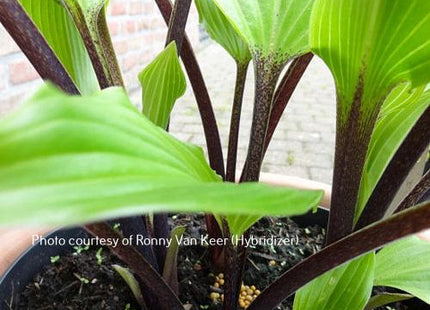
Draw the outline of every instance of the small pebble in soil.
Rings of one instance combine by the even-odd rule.
[[[258,290],[262,290],[287,270],[308,256],[313,254],[320,250],[324,241],[324,231],[320,226],[300,227],[292,220],[285,218],[266,218],[261,220],[252,227],[250,234],[255,237],[268,239],[273,236],[280,238],[289,238],[293,241],[287,245],[256,245],[248,248],[249,257],[245,269],[243,282],[247,284],[253,284],[258,283]],[[204,308],[210,310],[221,310],[221,302],[215,302],[211,297],[211,293],[219,293],[217,300],[221,300],[223,291],[214,290],[220,285],[210,266],[210,259],[208,251],[204,246],[180,247],[178,260],[179,264],[178,269],[180,285],[180,299],[188,305],[192,305],[191,309],[196,310]],[[174,224],[188,226],[185,236],[190,237],[198,237],[206,234],[205,224],[203,215],[178,215]],[[280,306],[278,310],[291,310],[293,298],[290,298]],[[197,271],[195,265],[198,261],[199,267]]]
[[[56,258],[53,263],[45,267],[42,273],[36,276],[32,282],[28,284],[26,290],[19,296],[11,309],[18,310],[68,310],[72,309],[87,310],[135,310],[139,309],[139,305],[135,302],[132,293],[121,277],[112,268],[112,264],[120,264],[122,263],[107,250],[102,252],[98,249],[86,249],[83,251],[74,251],[76,252],[63,257]]]
[[[241,309],[247,309],[250,305],[261,292],[253,285],[249,286],[242,283],[238,300],[238,304]],[[209,296],[212,302],[217,305],[222,303],[224,300],[223,287],[225,282],[223,273],[219,273],[215,278],[215,282],[210,287],[211,292]]]

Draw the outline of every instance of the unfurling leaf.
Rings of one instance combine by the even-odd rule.
[[[165,50],[156,57],[154,61],[145,68],[139,75],[139,80],[142,87],[142,94],[143,114],[149,118],[153,123],[165,129],[167,128],[171,112],[177,99],[181,97],[185,93],[186,87],[186,80],[177,53],[177,49],[174,41],[167,46]]]
[[[167,283],[178,296],[179,294],[179,289],[177,267],[178,267],[177,258],[179,247],[180,246],[179,242],[185,231],[187,227],[183,226],[176,226],[172,231],[170,236],[171,240],[171,244],[167,251],[163,269],[163,277]]]
[[[127,268],[117,265],[113,265],[114,270],[121,276],[128,286],[132,292],[137,302],[145,309],[145,304],[141,289],[139,283],[131,271]]]

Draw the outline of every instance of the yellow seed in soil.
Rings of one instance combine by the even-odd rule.
[[[219,279],[223,279],[224,278],[224,274],[222,273],[221,273],[218,275]]]
[[[221,294],[220,298],[222,302],[223,300],[224,302],[224,294]]]
[[[217,275],[215,278],[216,282],[219,282],[220,279]]]
[[[221,278],[218,282],[220,285],[224,285],[224,279]]]
[[[213,292],[210,294],[210,298],[215,301],[216,300],[220,297],[220,294],[215,292]]]
[[[247,294],[247,292],[245,290],[241,292],[241,296],[246,296]]]
[[[241,308],[245,308],[246,305],[245,302],[241,301],[239,301],[239,305]]]
[[[273,267],[274,266],[276,265],[276,261],[272,260],[269,262],[269,265]]]
[[[260,290],[256,289],[258,290],[255,290],[255,295],[257,295],[257,296],[261,293]]]
[[[245,289],[245,287],[242,283],[241,287],[241,291],[244,291]]]
[[[254,291],[256,290],[256,287],[253,285],[249,288]]]
[[[254,292],[250,289],[247,289],[246,293],[248,294],[246,295],[252,295],[253,293]]]
[[[220,283],[216,282],[214,283],[214,287],[219,288],[219,284]]]

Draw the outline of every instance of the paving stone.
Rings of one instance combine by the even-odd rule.
[[[307,168],[307,167],[292,166],[278,165],[274,165],[264,164],[262,170],[264,172],[266,172],[280,174],[298,177],[308,179],[310,179],[310,174]]]
[[[306,153],[311,153],[311,152],[319,154],[327,154],[333,157],[333,145],[330,143],[326,143],[320,142],[322,143],[308,142],[304,142],[303,145],[303,151]]]
[[[331,169],[324,168],[320,168],[312,167],[310,170],[311,179],[316,181],[323,182],[329,184],[333,183],[332,182],[332,173],[333,173]]]
[[[302,131],[294,131],[290,130],[292,131],[288,131],[286,136],[287,140],[297,141],[310,142],[316,142],[321,141],[321,136],[323,135],[319,132],[315,131],[310,132]]]
[[[312,167],[322,168],[333,169],[332,156],[331,154],[320,154],[312,152],[304,152],[302,153],[291,153],[291,156],[295,157],[294,158],[294,163],[301,166]]]
[[[329,135],[334,134],[335,130],[332,126],[315,122],[305,122],[301,121],[299,124],[300,130],[306,132],[320,132],[325,134],[326,133]]]

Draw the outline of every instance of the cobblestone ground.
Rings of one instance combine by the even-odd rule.
[[[310,65],[299,85],[274,136],[264,162],[263,171],[301,177],[331,184],[333,162],[335,131],[335,96],[334,83],[329,71],[320,59],[315,58]],[[225,156],[226,156],[230,116],[235,80],[235,66],[234,62],[223,49],[213,43],[198,53],[198,58],[210,92],[218,122]],[[188,90],[185,96],[176,104],[171,121],[170,131],[181,140],[191,142],[205,148],[205,141],[199,115],[192,92]],[[246,155],[252,118],[253,86],[253,73],[251,67],[246,86],[239,144],[239,168],[241,168]]]

